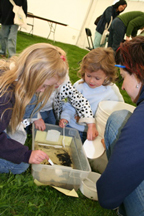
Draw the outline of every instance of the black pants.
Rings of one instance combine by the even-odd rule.
[[[109,30],[110,32],[108,39],[108,47],[112,47],[113,50],[116,51],[122,41],[123,41],[125,33],[126,33],[126,28],[124,24],[119,18],[115,18],[113,21]]]

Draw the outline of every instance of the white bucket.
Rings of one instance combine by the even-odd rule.
[[[133,112],[135,108],[135,107],[131,105],[124,102],[112,101],[101,101],[98,106],[98,107],[95,117],[96,122],[96,126],[100,136],[103,137],[104,137],[105,126],[108,118],[112,112],[113,113],[114,111],[123,110],[130,110],[128,111]]]
[[[95,120],[96,124],[97,131],[98,131],[100,137],[101,135],[102,139],[104,136],[106,121],[108,120],[104,119],[106,120],[103,120],[100,115],[100,118],[98,115]]]

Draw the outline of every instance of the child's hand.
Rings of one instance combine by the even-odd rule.
[[[49,159],[48,155],[44,152],[40,150],[33,150],[30,156],[29,160],[29,164],[39,164],[44,160],[46,159],[47,161]]]
[[[98,136],[98,132],[96,128],[96,124],[94,123],[90,123],[92,124],[88,124],[87,138],[89,140],[93,140]]]
[[[59,122],[59,126],[63,128],[65,127],[68,122],[66,119],[61,119]]]
[[[46,126],[42,118],[40,119],[39,119],[35,121],[34,122],[35,128],[39,130],[44,131],[46,128]]]

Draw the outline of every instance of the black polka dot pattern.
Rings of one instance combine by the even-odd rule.
[[[66,84],[61,87],[60,92],[58,92],[55,98],[54,103],[54,107],[55,113],[58,119],[60,118],[60,115],[62,111],[62,107],[65,99],[67,98],[68,100],[76,110],[77,113],[80,118],[93,118],[93,114],[89,103],[87,99],[85,99],[83,95],[78,91],[77,91],[75,87],[74,88],[69,80]]]

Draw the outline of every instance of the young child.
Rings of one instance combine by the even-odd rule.
[[[52,45],[45,43],[39,43],[30,46],[23,51],[18,58],[13,66],[14,67],[8,67],[2,64],[0,70],[0,173],[6,173],[11,172],[14,174],[18,174],[24,172],[29,166],[29,164],[37,164],[41,163],[44,159],[48,160],[49,159],[48,155],[44,152],[39,150],[29,150],[27,146],[23,145],[17,140],[17,136],[15,136],[15,139],[10,138],[7,132],[8,126],[11,134],[15,134],[19,127],[19,126],[23,126],[25,117],[31,119],[34,117],[36,112],[44,106],[53,91],[54,87],[60,85],[63,81],[68,71],[68,65],[65,52],[61,49]],[[35,100],[33,100],[33,104],[30,105],[30,102],[35,95]],[[31,109],[26,109],[26,108],[31,106]],[[65,58],[65,61],[62,59]],[[42,100],[43,104],[41,105]]]
[[[76,110],[77,114],[80,118],[79,122],[83,123],[86,123],[88,128],[87,137],[88,140],[94,140],[98,133],[96,129],[95,120],[93,117],[93,114],[89,103],[87,99],[85,99],[83,95],[74,87],[72,85],[69,78],[68,73],[63,83],[58,87],[54,91],[44,107],[40,110],[40,114],[42,118],[38,119],[39,120],[34,121],[35,127],[40,130],[45,130],[46,126],[45,127],[45,123],[54,124],[56,124],[56,119],[59,121],[62,110],[62,108],[65,103],[65,99],[67,99]]]
[[[95,116],[99,102],[103,100],[123,101],[123,98],[117,86],[113,83],[115,80],[117,76],[115,65],[114,54],[113,50],[110,48],[96,48],[91,51],[83,58],[79,72],[81,79],[77,81],[74,85],[74,86],[78,91],[82,93],[84,97],[88,100],[91,106],[93,114],[93,118]],[[80,134],[82,140],[82,144],[86,139],[87,135],[87,126],[78,124],[75,117],[76,113],[76,110],[72,107],[70,103],[65,103],[63,107],[63,110],[61,114],[61,119],[59,123],[59,127],[63,127],[67,124],[69,126],[78,130]]]

